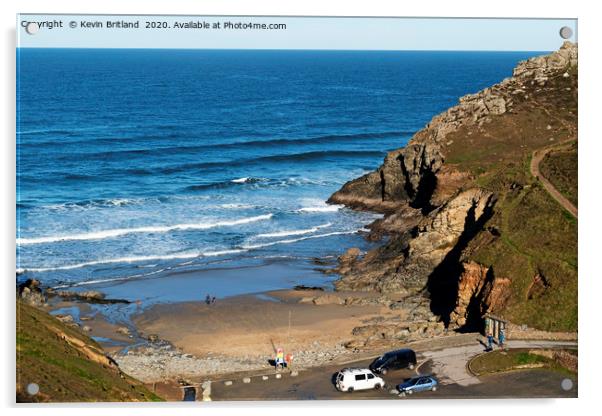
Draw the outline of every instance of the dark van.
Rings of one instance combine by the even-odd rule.
[[[375,373],[386,374],[388,371],[397,370],[405,368],[414,369],[416,362],[416,355],[414,351],[410,349],[400,349],[402,350],[391,351],[386,353],[372,362],[369,367]]]

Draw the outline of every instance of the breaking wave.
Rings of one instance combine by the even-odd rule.
[[[328,223],[321,225],[317,226],[307,229],[297,230],[281,231],[270,233],[259,234],[254,237],[256,238],[268,238],[281,237],[301,235],[314,233],[323,228],[331,227],[332,223]]]
[[[109,238],[113,238],[129,234],[140,233],[165,233],[173,231],[186,230],[202,230],[219,227],[241,225],[259,221],[270,220],[274,215],[270,213],[253,217],[244,218],[228,221],[221,221],[181,224],[162,226],[150,226],[131,228],[124,228],[105,230],[86,233],[68,235],[27,238],[17,238],[17,244],[22,245],[41,244],[65,241],[100,240]]]
[[[98,265],[122,263],[135,263],[149,261],[165,260],[184,259],[189,259],[201,257],[210,257],[231,254],[237,254],[246,250],[234,249],[232,250],[227,250],[204,252],[188,252],[165,255],[137,256],[125,257],[109,259],[104,259],[93,261],[61,266],[36,268],[23,268],[17,269],[17,273],[30,272],[44,272],[62,270],[71,270],[91,266]]]
[[[262,248],[282,244],[289,244],[298,242],[310,239],[322,238],[327,237],[338,235],[344,235],[353,234],[357,233],[357,229],[352,231],[341,231],[322,234],[313,235],[294,239],[282,240],[259,244],[249,245],[243,245],[242,248],[249,250],[259,249]]]
[[[341,231],[314,235],[291,239],[280,240],[259,244],[250,244],[230,249],[203,252],[201,251],[187,252],[164,255],[136,256],[104,259],[74,264],[51,267],[30,268],[30,267],[19,268],[15,271],[19,274],[26,272],[45,272],[63,270],[70,270],[92,266],[109,264],[126,263],[136,263],[149,261],[168,260],[189,259],[220,256],[231,254],[237,254],[266,247],[283,244],[290,244],[311,239],[323,238],[338,235],[346,235],[358,233],[356,229],[351,231]]]

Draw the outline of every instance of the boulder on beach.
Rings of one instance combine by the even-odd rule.
[[[315,286],[297,285],[293,287],[293,290],[298,291],[324,291],[324,289],[323,287]]]
[[[63,323],[70,323],[74,322],[74,319],[72,315],[68,315],[58,314],[54,317],[58,320]]]
[[[327,294],[313,298],[313,304],[318,305],[337,304],[341,305],[345,303],[344,299],[336,295],[332,294]]]
[[[46,298],[40,286],[40,282],[35,279],[28,279],[24,282],[18,286],[18,293],[19,297],[26,303],[33,306],[40,306],[46,303]]]
[[[119,334],[125,335],[128,336],[130,335],[130,329],[124,326],[120,326],[122,327],[117,328],[116,332]]]

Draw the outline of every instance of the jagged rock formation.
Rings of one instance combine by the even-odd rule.
[[[328,202],[385,213],[385,218],[372,224],[370,238],[375,240],[388,235],[386,243],[361,257],[358,252],[350,252],[340,258],[338,272],[343,276],[336,283],[337,289],[368,290],[412,296],[430,296],[432,312],[440,316],[447,325],[456,328],[468,325],[471,318],[488,311],[504,312],[508,304],[514,302],[513,291],[520,290],[523,284],[512,286],[513,273],[533,275],[531,269],[536,263],[553,270],[560,279],[577,278],[571,269],[563,278],[568,267],[522,252],[530,250],[528,236],[515,243],[516,226],[509,226],[509,218],[516,221],[546,205],[541,214],[549,217],[534,226],[533,232],[547,232],[545,222],[564,221],[558,207],[548,207],[548,201],[524,168],[524,159],[530,157],[531,152],[554,141],[576,140],[576,83],[577,45],[567,42],[557,51],[519,63],[512,76],[491,87],[459,99],[459,104],[434,117],[426,127],[415,134],[406,147],[390,152],[377,170],[347,183],[329,198]],[[576,230],[572,225],[562,231],[576,240]],[[564,262],[573,268],[572,251]],[[507,259],[516,256],[516,271]],[[493,277],[493,264],[497,262],[502,264],[495,269],[499,276]]]
[[[32,306],[41,306],[46,303],[46,298],[40,286],[40,282],[35,279],[27,279],[26,281],[18,285],[17,292],[20,299],[24,302]]]
[[[382,297],[376,300],[381,304],[387,304],[393,313],[387,316],[379,316],[363,321],[363,325],[354,328],[352,332],[354,339],[345,343],[345,347],[351,349],[357,349],[383,342],[386,344],[392,342],[396,343],[400,341],[407,342],[444,335],[448,333],[443,322],[439,321],[438,317],[432,314],[429,308],[429,300],[420,296],[412,296],[399,301],[392,301]]]
[[[436,267],[454,247],[463,233],[483,220],[493,205],[493,194],[474,188],[460,193],[443,205],[425,216],[417,226],[392,238],[387,245],[368,255],[362,261],[357,261],[358,251],[347,252],[341,259],[339,273],[345,274],[345,278],[335,283],[337,289],[366,290],[377,290],[383,292],[412,293],[419,291],[426,285],[428,277]]]
[[[479,264],[475,262],[462,263],[463,270],[458,283],[458,292],[456,305],[450,316],[449,328],[460,328],[466,325],[470,314],[475,314],[478,318],[486,313],[495,313],[499,311],[506,302],[509,295],[509,289],[510,279],[506,278],[494,278],[492,269]]]

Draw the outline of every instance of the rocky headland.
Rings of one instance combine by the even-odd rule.
[[[491,87],[459,99],[459,104],[434,117],[425,128],[417,132],[405,147],[390,152],[377,170],[347,183],[329,199],[329,203],[384,213],[384,218],[370,225],[370,239],[384,241],[379,247],[362,255],[354,247],[340,257],[337,271],[342,277],[335,283],[338,290],[373,291],[402,297],[401,301],[392,303],[391,308],[412,309],[403,305],[428,305],[415,320],[442,323],[438,329],[480,330],[485,312],[499,315],[516,324],[548,331],[577,331],[577,218],[561,206],[528,169],[534,152],[554,146],[572,144],[573,159],[566,157],[548,169],[565,181],[563,189],[576,199],[576,188],[566,185],[571,177],[576,185],[577,97],[577,45],[567,42],[557,51],[519,63],[510,77]],[[386,324],[398,329],[412,323],[380,322],[372,328],[358,328],[356,332],[378,334]],[[391,336],[402,339],[407,332],[392,329]]]

